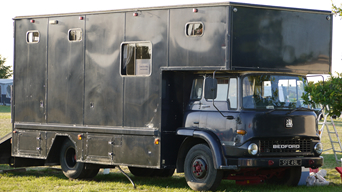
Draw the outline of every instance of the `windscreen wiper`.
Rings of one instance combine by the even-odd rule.
[[[287,115],[288,115],[295,111],[300,110],[306,110],[313,111],[315,110],[303,107],[300,107],[296,108],[286,114]]]

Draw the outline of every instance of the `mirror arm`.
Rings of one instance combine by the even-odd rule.
[[[216,106],[214,102],[214,98],[213,101],[213,105],[216,110],[224,117],[230,120],[233,120],[234,118],[234,116],[224,116],[224,115]]]

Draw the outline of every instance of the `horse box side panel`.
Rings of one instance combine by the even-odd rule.
[[[236,70],[264,70],[291,72],[312,73],[329,73],[331,69],[332,17],[330,13],[326,12],[320,12],[293,10],[258,8],[232,6],[231,16],[232,20],[231,30],[232,36],[232,67]]]

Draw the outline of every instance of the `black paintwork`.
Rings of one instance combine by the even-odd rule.
[[[123,126],[123,102],[123,78],[118,75],[120,57],[119,50],[120,44],[124,41],[125,13],[120,14],[113,14],[91,15],[86,15],[86,34],[85,75],[84,115],[84,125],[90,125]]]
[[[123,165],[154,168],[174,168],[189,147],[186,144],[204,141],[210,145],[214,153],[216,168],[233,170],[238,161],[231,157],[247,157],[246,153],[247,143],[267,137],[302,137],[317,138],[313,129],[303,129],[314,126],[314,113],[298,111],[291,114],[297,127],[290,131],[283,130],[279,121],[283,121],[285,112],[274,112],[264,116],[263,111],[244,110],[240,107],[232,110],[226,102],[216,102],[216,105],[228,119],[221,116],[211,103],[205,100],[189,102],[192,80],[200,74],[211,74],[215,70],[219,70],[223,73],[235,73],[236,77],[244,70],[283,72],[294,72],[302,74],[315,72],[328,73],[331,68],[331,20],[326,20],[330,13],[316,11],[272,8],[237,4],[221,3],[219,4],[197,5],[198,13],[193,12],[193,6],[150,8],[138,10],[129,10],[22,17],[15,18],[15,47],[13,113],[13,133],[12,155],[18,159],[16,166],[35,164],[35,162],[23,163],[18,158],[48,159],[46,163],[59,163],[52,154],[59,153],[59,144],[65,139],[70,139],[75,143],[77,160],[82,162],[106,165]],[[152,71],[150,76],[122,76],[120,68],[121,44],[126,42],[148,42],[152,44]],[[204,27],[203,36],[187,37],[184,28],[188,22],[202,22]],[[31,30],[38,30],[40,34],[40,42],[35,44],[27,44],[25,34]],[[82,41],[70,42],[68,38],[68,29],[82,29]],[[247,135],[243,137],[236,134],[236,129],[247,129]],[[265,131],[265,121],[274,128],[274,131]],[[296,41],[309,32],[304,41]],[[181,133],[189,128],[193,133]],[[160,144],[154,144],[155,139],[160,139]],[[248,129],[249,124],[254,124],[253,129]],[[48,23],[55,20],[58,24]],[[139,16],[132,16],[135,11]],[[36,20],[31,24],[30,19]],[[289,24],[294,20],[295,25]]]
[[[324,14],[267,9],[262,8],[258,9],[248,7],[232,6],[231,9],[237,10],[231,12],[232,24],[231,29],[232,37],[232,68],[236,70],[276,70],[285,72],[292,71],[310,73],[327,73],[331,70],[330,66],[331,58],[332,17],[328,15]]]

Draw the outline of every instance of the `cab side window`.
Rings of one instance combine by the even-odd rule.
[[[204,82],[203,78],[196,78],[198,79],[194,79],[193,82],[191,94],[191,100],[201,100],[203,92],[203,80]]]
[[[216,101],[227,101],[228,87],[228,85],[229,79],[225,78],[226,79],[217,79],[217,96],[215,100]]]
[[[230,78],[229,86],[228,97],[230,104],[230,108],[236,109],[237,107],[237,78]]]
[[[223,78],[217,78],[217,96],[215,100],[216,101],[229,102],[229,108],[234,109],[238,108],[237,107],[237,78],[235,77],[227,77]]]

